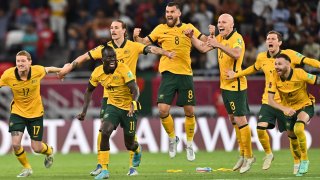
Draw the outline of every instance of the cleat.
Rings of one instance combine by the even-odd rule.
[[[299,170],[300,164],[294,164],[293,169],[293,174],[296,175],[297,174]]]
[[[99,164],[97,164],[96,169],[95,169],[92,171],[90,173],[91,176],[96,176],[101,173],[102,170],[102,166]]]
[[[138,167],[140,165],[142,154],[142,147],[139,143],[140,151],[141,152],[137,153],[135,152],[133,157],[132,162],[133,167]]]
[[[193,148],[193,146],[191,145],[186,147],[187,159],[189,161],[194,161],[195,159],[195,154]]]
[[[133,167],[131,167],[128,172],[127,175],[130,176],[134,176],[138,175],[138,174],[137,170]]]
[[[251,157],[253,158],[244,158],[244,161],[240,169],[240,172],[241,174],[246,172],[249,171],[252,165],[256,160],[255,157]]]
[[[108,179],[110,174],[108,170],[103,170],[94,178],[97,179]]]
[[[232,170],[235,171],[239,170],[243,164],[244,162],[244,157],[242,156],[240,156],[236,164],[235,165]]]
[[[21,172],[21,173],[16,176],[16,177],[20,178],[18,177],[27,177],[31,175],[32,175],[33,172],[31,168],[23,168]]]
[[[308,171],[309,164],[309,160],[301,160],[299,168],[298,174],[306,174]]]
[[[45,157],[44,164],[44,165],[46,168],[50,168],[52,166],[54,157],[53,152],[53,147],[51,147],[52,151],[52,154]]]
[[[274,159],[274,157],[272,153],[267,155],[262,159],[264,160],[262,169],[264,170],[268,170],[270,168],[271,164]]]
[[[177,148],[177,144],[178,144],[180,140],[179,139],[177,135],[175,138],[170,138],[169,141],[169,156],[170,158],[174,158],[176,156]]]

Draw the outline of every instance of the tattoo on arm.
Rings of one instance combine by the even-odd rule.
[[[139,89],[135,81],[130,81],[127,85],[129,88],[133,96],[133,100],[136,101],[138,101],[140,93],[139,94]]]
[[[20,132],[18,131],[12,131],[11,134],[11,136],[19,136]]]
[[[73,61],[72,64],[72,69],[75,69],[77,67],[78,63],[77,61]]]

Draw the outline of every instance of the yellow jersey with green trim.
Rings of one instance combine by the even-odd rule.
[[[124,63],[128,65],[131,71],[135,76],[136,74],[136,69],[139,56],[139,55],[144,53],[144,49],[146,45],[136,42],[135,42],[125,39],[122,45],[119,47],[113,42],[115,41],[110,41],[106,44],[110,46],[115,50],[116,53],[118,62]],[[102,58],[102,50],[104,47],[104,45],[99,45],[93,49],[88,52],[89,55],[92,60],[101,60]],[[103,97],[108,97],[107,91],[105,89]]]
[[[274,67],[275,61],[275,57],[279,54],[286,54],[291,60],[291,67],[293,68],[299,65],[302,65],[305,58],[306,57],[296,51],[289,49],[285,49],[287,50],[280,50],[276,55],[272,56],[270,54],[268,51],[263,52],[259,53],[253,66],[257,71],[261,70],[264,72],[265,76],[265,87],[264,92],[262,98],[262,104],[268,104],[268,86],[270,81],[270,77],[273,73],[274,70],[275,72],[275,65]],[[281,102],[280,98],[278,93],[276,92],[274,100],[279,103]]]
[[[193,74],[191,66],[191,59],[190,55],[192,44],[191,39],[184,34],[184,31],[188,29],[192,29],[196,37],[200,38],[201,34],[200,31],[191,24],[180,23],[180,24],[170,28],[167,24],[160,24],[147,36],[152,43],[156,43],[163,49],[167,51],[175,52],[175,56],[171,59],[166,56],[161,56],[160,60],[159,69],[160,74],[165,71],[168,71],[174,74],[187,75],[191,75]]]
[[[127,83],[131,81],[135,81],[135,76],[127,65],[123,63],[119,62],[118,61],[118,65],[113,74],[105,74],[104,70],[103,69],[103,65],[101,65],[95,68],[95,69],[92,73],[89,81],[93,86],[97,86],[99,82],[105,88],[109,96],[108,99],[107,104],[110,104],[124,110],[130,110],[130,106],[133,99],[130,90],[127,85]]]
[[[242,37],[238,32],[234,30],[225,38],[220,35],[220,34],[216,36],[217,41],[223,45],[233,49],[234,48],[239,48],[241,49],[241,53],[239,59],[235,59],[230,56],[220,49],[218,47],[218,60],[220,71],[220,88],[225,90],[234,91],[241,91],[247,89],[247,81],[245,76],[240,77],[235,79],[226,79],[224,73],[228,70],[232,70],[235,72],[242,71],[241,66],[243,62],[244,55],[245,49],[245,45]]]
[[[4,86],[8,86],[11,88],[13,95],[13,99],[11,103],[11,113],[16,114],[22,117],[27,118],[34,118],[38,117],[43,116],[44,110],[40,93],[40,82],[42,78],[46,75],[45,69],[43,66],[35,65],[30,67],[29,73],[25,81],[21,79],[18,73],[18,69],[15,67],[10,68],[5,71],[1,77],[0,82],[0,87]]]
[[[283,79],[278,75],[276,71],[275,70],[271,76],[271,78],[268,87],[268,91],[272,93],[274,93],[278,90],[281,100],[281,104],[285,106],[293,108],[295,110],[299,110],[306,106],[308,106],[314,104],[314,99],[312,95],[310,97],[310,95],[307,91],[307,83],[311,84],[315,84],[316,80],[317,80],[317,76],[310,74],[299,68],[293,68],[295,69],[291,69],[289,76],[287,79]]]

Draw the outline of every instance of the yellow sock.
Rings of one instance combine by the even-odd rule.
[[[100,155],[100,150],[101,136],[101,132],[100,129],[97,137],[97,161],[99,165],[99,160],[100,156],[99,153]]]
[[[48,144],[42,142],[42,147],[43,147],[40,153],[43,154],[47,155],[47,156],[52,154],[53,152],[52,153],[52,148],[48,146]]]
[[[174,125],[173,119],[171,115],[169,114],[167,117],[163,118],[161,118],[161,121],[163,126],[167,133],[170,138],[175,138]]]
[[[239,129],[241,137],[241,141],[243,145],[244,153],[244,157],[247,158],[252,158],[253,154],[252,153],[251,134],[251,131],[249,126],[248,124],[246,125],[239,128]]]
[[[129,167],[133,167],[133,164],[132,163],[135,152],[133,151],[129,151]]]
[[[186,120],[185,118],[185,129],[187,137],[187,141],[193,141],[193,140],[195,129],[196,120],[195,122],[195,116],[189,117],[190,116],[185,116]]]
[[[233,122],[233,126],[235,130],[236,134],[236,136],[239,147],[240,156],[244,156],[244,150],[243,145],[241,139],[239,127],[234,123]]]
[[[29,163],[27,158],[26,153],[23,148],[22,145],[19,150],[15,152],[15,154],[21,165],[25,168],[30,168],[31,170],[31,165]]]
[[[97,158],[99,159],[98,163],[101,164],[102,168],[102,169],[106,170],[108,169],[109,159],[109,155],[110,157],[109,152],[110,151],[100,151],[99,156],[101,156]]]
[[[290,143],[290,150],[292,155],[294,159],[294,164],[298,164],[300,163],[301,153],[301,152],[297,138],[293,138],[289,137]]]
[[[296,134],[298,141],[301,152],[301,160],[308,160],[307,150],[307,146],[306,137],[304,130],[305,126],[304,122],[300,121],[297,120],[297,121],[294,126],[294,133]]]
[[[262,127],[258,126],[257,128],[257,132],[259,140],[266,154],[271,154],[272,152],[270,144],[269,136],[265,127]]]
[[[101,137],[101,132],[100,129],[97,137],[97,150],[99,153],[100,149]]]

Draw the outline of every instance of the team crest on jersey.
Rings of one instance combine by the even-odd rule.
[[[30,82],[33,84],[37,82],[38,81],[35,79]]]
[[[130,54],[130,50],[126,50],[125,49],[124,54]]]

